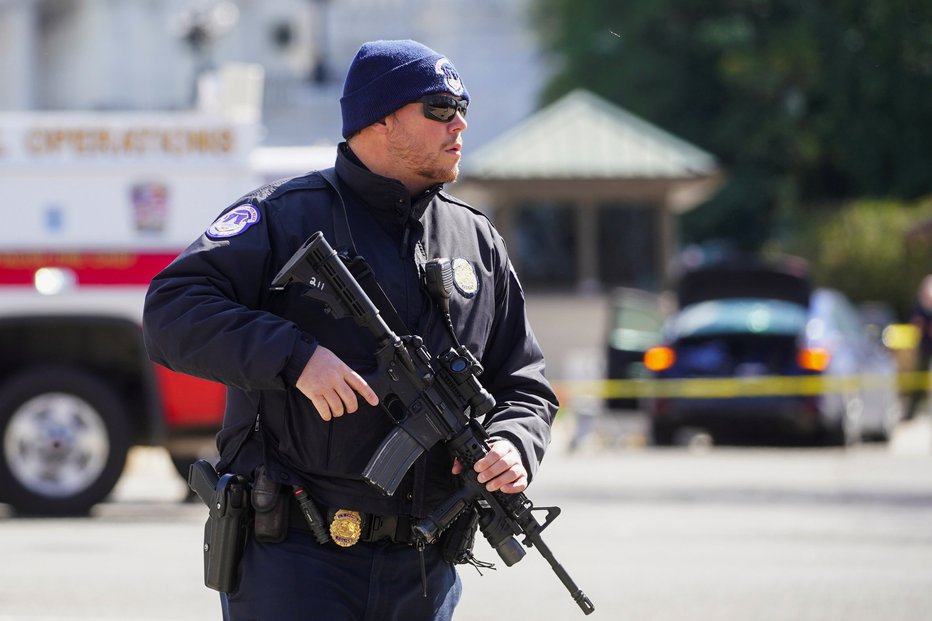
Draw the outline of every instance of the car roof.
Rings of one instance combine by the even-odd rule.
[[[808,306],[812,289],[812,285],[804,267],[792,263],[784,264],[770,264],[747,258],[741,259],[735,258],[704,266],[684,273],[680,278],[676,287],[678,303],[681,308],[703,301],[719,299],[752,298],[782,300]]]

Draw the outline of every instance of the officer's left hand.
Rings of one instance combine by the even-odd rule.
[[[474,464],[474,469],[478,474],[478,481],[486,484],[486,489],[490,491],[501,491],[505,493],[517,493],[526,489],[528,484],[528,476],[519,451],[512,443],[506,440],[494,440],[490,445],[490,450],[485,456]],[[463,465],[455,459],[452,471],[455,476],[463,471]]]

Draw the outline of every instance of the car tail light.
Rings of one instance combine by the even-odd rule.
[[[674,350],[668,347],[654,347],[647,350],[644,355],[644,362],[645,366],[648,370],[656,372],[665,370],[669,368],[674,364],[676,357]]]
[[[831,356],[827,350],[822,348],[802,348],[797,355],[797,363],[799,367],[805,370],[821,372],[827,369]]]

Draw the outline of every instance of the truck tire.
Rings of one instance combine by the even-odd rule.
[[[71,367],[50,366],[33,369],[12,377],[0,386],[0,495],[0,499],[10,504],[17,513],[25,515],[83,515],[110,493],[123,472],[130,443],[129,419],[124,407],[113,388],[96,376]]]

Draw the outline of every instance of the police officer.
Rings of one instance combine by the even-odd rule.
[[[543,457],[558,404],[544,376],[544,359],[526,318],[524,296],[499,235],[485,216],[441,190],[457,177],[470,96],[450,60],[420,43],[405,39],[362,44],[349,69],[341,101],[344,142],[338,146],[335,167],[266,186],[238,200],[151,283],[145,304],[144,331],[150,358],[174,370],[222,382],[228,386],[225,420],[217,439],[221,457],[216,470],[246,475],[267,497],[284,498],[287,529],[277,533],[256,521],[240,562],[237,588],[222,595],[223,619],[449,620],[462,590],[454,567],[438,545],[414,546],[410,526],[451,495],[461,465],[452,462],[442,446],[436,446],[415,462],[394,494],[388,497],[362,480],[360,473],[394,424],[363,377],[374,366],[375,339],[348,319],[335,319],[296,287],[272,291],[269,283],[296,250],[317,230],[334,246],[365,258],[408,334],[420,334],[433,356],[450,348],[455,337],[479,359],[485,371],[479,379],[498,404],[482,421],[492,438],[488,455],[473,466],[489,490],[523,492]],[[454,290],[449,302],[452,331],[421,283],[424,263],[441,257],[452,262]],[[318,544],[303,521],[289,492],[304,489],[339,541]]]

